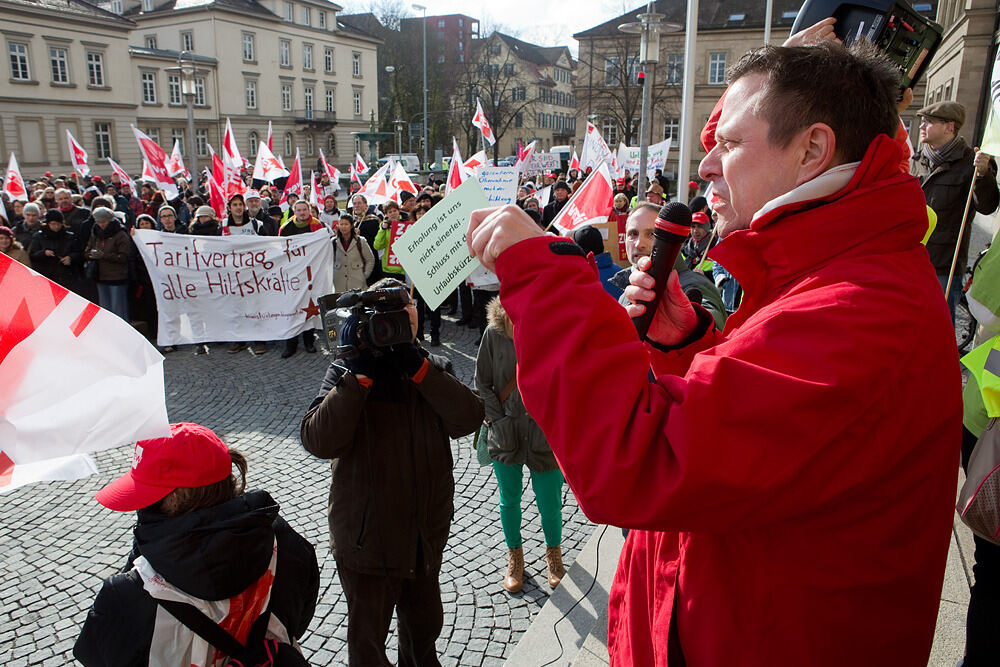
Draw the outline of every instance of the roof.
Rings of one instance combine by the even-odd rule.
[[[174,50],[150,48],[130,45],[129,50],[132,54],[168,58],[175,61],[180,57],[180,52]],[[188,54],[196,63],[217,64],[218,60],[212,57],[204,56],[189,52]]]
[[[372,12],[365,13],[346,15],[340,14],[337,18],[339,24],[345,29],[363,35],[383,40],[386,29]]]
[[[574,62],[567,46],[544,47],[532,44],[503,33],[495,32],[494,35],[505,42],[509,49],[520,59],[542,66],[555,65],[562,55],[566,55],[571,67]]]
[[[197,7],[214,7],[234,10],[246,13],[262,15],[271,19],[278,18],[275,14],[255,0],[168,0],[164,2],[160,2],[154,5],[154,12],[185,9]],[[123,16],[136,16],[142,14],[148,14],[152,12],[141,12],[141,4],[124,11]]]
[[[120,16],[84,0],[3,0],[5,4],[57,13],[61,16],[82,17],[94,19],[104,22],[111,21],[126,29],[131,29],[136,26],[135,22],[127,18]]]

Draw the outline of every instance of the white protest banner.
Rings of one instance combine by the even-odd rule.
[[[528,171],[532,173],[539,172],[548,172],[557,170],[561,168],[560,154],[556,153],[549,153],[536,151],[531,154]]]
[[[326,229],[285,237],[234,236],[208,237],[169,234],[148,230],[136,230],[134,240],[148,270],[155,294],[159,314],[157,344],[170,345],[220,341],[250,341],[287,339],[307,329],[321,328],[317,298],[332,292],[332,246]]]
[[[620,142],[617,154],[617,168],[619,174],[623,174],[626,170],[633,174],[638,171],[640,163],[640,147],[629,147]]]
[[[490,206],[498,206],[514,203],[516,199],[519,173],[516,167],[483,167],[479,172],[477,178],[486,196]]]
[[[478,181],[469,178],[410,227],[397,241],[394,250],[403,268],[423,297],[430,309],[436,309],[467,276],[480,265],[479,259],[470,256],[466,240],[466,234],[471,214],[475,210],[489,207],[489,203]]]
[[[647,172],[652,172],[658,169],[663,169],[668,157],[671,146],[671,139],[667,139],[648,147],[647,160]]]
[[[580,159],[581,167],[586,170],[589,167],[596,168],[602,161],[610,165],[614,158],[614,155],[608,147],[596,126],[588,121],[586,131],[584,144]]]

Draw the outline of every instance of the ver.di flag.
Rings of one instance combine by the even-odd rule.
[[[457,141],[453,136],[453,155],[450,163],[446,181],[446,194],[460,186],[465,179],[463,171],[463,163]]]
[[[126,322],[0,253],[0,318],[0,494],[22,484],[45,479],[74,479],[94,473],[93,463],[85,454],[145,439],[169,435],[163,380],[163,358],[147,340]]]
[[[287,200],[289,194],[294,194],[300,199],[303,194],[300,159],[298,147],[297,149],[294,161],[278,204],[283,210],[287,210],[289,207]]]
[[[613,191],[612,180],[606,164],[601,162],[562,208],[550,224],[557,228],[562,235],[567,235],[584,226],[605,223],[613,207]]]
[[[283,167],[271,151],[269,147],[260,141],[254,166],[252,179],[264,181],[271,183],[280,178],[289,176],[289,172]]]
[[[10,155],[9,164],[4,178],[3,191],[13,201],[28,201],[27,193],[25,184],[19,170],[18,164],[13,151]]]
[[[130,175],[119,165],[111,158],[108,156],[107,160],[112,169],[113,173],[118,175],[121,183],[126,184],[130,189],[132,196],[138,196],[138,191],[134,182]]]
[[[163,149],[149,137],[132,125],[131,128],[139,145],[141,156],[148,162],[156,187],[163,191],[167,201],[175,199],[180,196],[175,183],[170,176],[166,165],[167,161],[167,155]]]
[[[492,146],[496,143],[496,139],[483,111],[481,103],[477,96],[476,103],[476,111],[471,123],[480,130],[484,140]]]
[[[70,157],[75,171],[82,177],[87,177],[90,173],[90,169],[88,163],[88,154],[72,135],[67,127],[66,134]]]
[[[168,162],[168,172],[173,177],[182,176],[186,178],[190,176],[184,164],[179,141],[175,139],[171,153]]]

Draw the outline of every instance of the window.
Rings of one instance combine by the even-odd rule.
[[[293,137],[291,133],[286,133],[284,139],[284,155],[290,157],[293,153]]]
[[[312,86],[306,86],[304,89],[304,95],[305,117],[310,120],[313,119],[314,104],[314,90]]]
[[[208,130],[205,128],[199,128],[195,130],[196,146],[197,155],[203,157],[208,155]]]
[[[153,4],[153,0],[142,0],[142,12],[151,12],[154,8]]]
[[[112,153],[111,144],[111,128],[110,123],[95,123],[94,129],[95,131],[95,140],[98,158],[106,158],[111,157]]]
[[[360,153],[361,148],[361,144],[360,139],[355,136],[354,139],[354,152],[356,153]]]
[[[708,81],[709,84],[725,84],[726,57],[726,53],[714,53],[710,54],[709,72]]]
[[[156,89],[156,81],[154,72],[141,72],[141,85],[143,104],[156,104],[157,100]]]
[[[361,115],[362,104],[361,101],[361,91],[355,90],[353,93],[353,113],[357,116]]]
[[[168,75],[167,81],[168,85],[168,103],[171,105],[177,105],[181,104],[181,80],[179,75]]]
[[[256,157],[258,151],[259,141],[259,134],[255,131],[250,131],[248,134],[248,142],[249,144],[248,157],[252,158]]]
[[[292,84],[282,84],[281,89],[281,95],[282,111],[290,111],[292,103]]]
[[[620,62],[618,57],[608,57],[605,60],[604,74],[605,72],[604,82],[606,86],[616,85],[619,81],[619,76],[618,71]]]
[[[96,87],[103,87],[105,83],[103,67],[103,54],[94,52],[87,52],[88,76],[88,85]]]
[[[332,155],[336,155],[336,138],[334,134],[330,133],[327,139],[327,148],[328,152]]]
[[[123,11],[123,4],[122,0],[112,0],[111,5],[111,11],[117,15],[121,15]]]
[[[324,11],[318,11],[318,27],[324,30],[327,26],[327,13]]]
[[[144,128],[143,132],[152,139],[155,143],[159,144],[160,140],[160,134],[158,128]]]
[[[246,107],[249,110],[257,109],[257,81],[252,79],[247,79],[245,83]]]
[[[325,111],[331,113],[335,111],[335,89],[331,88],[325,88]]]
[[[202,77],[195,77],[195,95],[194,104],[198,106],[206,106],[207,104],[205,79]]]
[[[944,85],[943,100],[952,100],[952,93],[953,79],[949,79]]]
[[[523,113],[518,111],[515,115],[514,123],[515,127],[523,127]]]
[[[243,61],[248,62],[253,62],[256,60],[255,55],[255,34],[243,32],[242,35],[242,51]]]
[[[325,47],[324,52],[324,71],[327,73],[334,73],[334,49],[331,47]]]
[[[312,134],[306,134],[306,155],[313,155],[315,152],[314,140]]]
[[[307,70],[313,70],[313,46],[310,44],[303,44],[303,68]]]
[[[729,23],[743,22],[746,17],[745,13],[734,13],[729,15],[728,20]]]
[[[52,79],[52,83],[69,83],[68,68],[67,52],[65,48],[57,47],[50,47],[49,51]]]
[[[9,49],[11,69],[11,78],[20,81],[28,81],[30,78],[28,64],[28,49],[27,44],[11,42],[9,45]]]
[[[355,77],[361,77],[361,54],[356,52],[352,54],[352,75]]]
[[[307,6],[302,6],[302,15],[303,25],[307,26],[311,26],[311,8]]]
[[[525,101],[526,97],[526,88],[523,86],[512,89],[511,93],[511,97],[512,101]]]
[[[464,19],[460,17],[457,19],[457,23],[459,28],[463,28],[464,26]]]
[[[672,140],[675,145],[679,137],[679,118],[675,117],[665,118],[664,129],[664,140],[668,139]]]
[[[291,67],[290,52],[290,40],[281,39],[279,42],[279,65],[282,67]]]
[[[618,144],[618,127],[617,122],[613,119],[604,119],[602,126],[602,133],[605,140],[610,147]]]
[[[784,11],[782,14],[782,20],[789,20],[793,21],[797,17],[798,11],[796,10],[789,11]]]
[[[291,2],[285,2],[285,19],[290,22],[294,22],[294,8]]]
[[[682,53],[673,53],[667,55],[667,62],[666,85],[678,85],[682,83],[683,79],[684,61],[684,57]]]
[[[438,19],[437,23],[437,27],[440,28],[444,28],[445,26],[445,19]]]
[[[514,75],[514,65],[509,63],[503,65],[503,72],[505,77],[510,77]]]
[[[185,31],[180,33],[181,39],[182,51],[195,51],[193,32],[189,31]]]
[[[437,64],[441,64],[445,63],[446,59],[444,55],[442,54],[437,57]]]
[[[184,129],[173,129],[171,132],[171,140],[172,146],[175,142],[179,147],[182,155],[186,154],[187,147],[185,142]]]
[[[157,49],[157,39],[156,35],[147,35],[144,39],[145,44],[146,48],[151,49]]]

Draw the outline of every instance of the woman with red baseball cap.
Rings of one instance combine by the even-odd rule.
[[[217,667],[245,645],[251,650],[270,642],[271,650],[294,651],[313,616],[320,575],[313,547],[278,516],[278,506],[266,491],[244,491],[248,463],[239,452],[229,449],[211,429],[192,423],[174,423],[169,437],[137,442],[130,470],[95,494],[99,503],[115,511],[137,511],[133,548],[123,571],[105,580],[74,647],[74,656],[86,667],[147,664]]]

